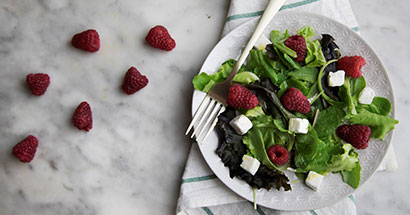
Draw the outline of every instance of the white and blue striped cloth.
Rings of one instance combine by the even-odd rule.
[[[183,176],[177,208],[177,215],[197,215],[201,214],[214,215],[244,214],[251,215],[251,214],[260,215],[353,215],[357,214],[355,200],[353,195],[329,207],[314,210],[293,212],[289,211],[282,211],[274,210],[258,206],[257,210],[253,209],[253,204],[242,198],[233,192],[228,188],[214,175],[205,162],[199,150],[198,146],[194,143],[191,148]],[[354,31],[359,32],[359,28],[356,20],[348,0],[287,0],[280,10],[305,11],[320,14],[329,17],[342,23],[349,27]],[[223,31],[223,36],[235,28],[249,20],[262,14],[268,0],[231,0],[231,4]],[[397,168],[395,156],[392,148],[390,148],[384,162],[378,170],[393,170]]]

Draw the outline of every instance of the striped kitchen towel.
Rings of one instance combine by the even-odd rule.
[[[355,200],[353,195],[329,207],[314,210],[293,212],[289,211],[282,211],[274,210],[258,206],[256,211],[253,207],[253,204],[244,199],[233,192],[222,183],[211,171],[202,156],[195,142],[191,147],[182,180],[179,199],[177,205],[177,215],[197,215],[201,214],[216,215],[242,214],[269,215],[312,215],[321,214],[344,215],[353,215],[357,214]],[[342,23],[359,33],[359,28],[356,20],[348,0],[286,0],[280,11],[303,11],[320,14],[329,17]],[[249,20],[262,14],[268,0],[231,0],[231,4],[223,31],[223,36],[235,28]],[[387,155],[379,170],[395,170],[397,166],[395,155],[391,146]]]

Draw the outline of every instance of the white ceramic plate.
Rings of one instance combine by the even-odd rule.
[[[284,31],[288,28],[291,35],[295,34],[296,30],[306,25],[310,25],[314,30],[317,35],[324,33],[332,35],[339,47],[343,56],[350,55],[360,55],[365,58],[367,63],[362,69],[368,85],[374,89],[377,96],[381,96],[385,97],[391,101],[393,105],[392,117],[394,114],[394,100],[391,85],[384,67],[381,61],[369,45],[356,33],[349,28],[340,23],[325,17],[308,13],[279,12],[270,23],[263,34],[268,38],[271,30],[277,30]],[[352,193],[355,191],[351,187],[343,182],[340,174],[328,174],[322,183],[319,192],[316,192],[307,187],[302,181],[298,181],[293,173],[286,173],[291,181],[292,191],[279,191],[272,189],[268,191],[264,189],[257,191],[256,199],[258,204],[269,208],[283,210],[307,210],[325,207],[331,205]],[[218,70],[222,63],[231,58],[237,59],[241,51],[246,44],[256,25],[258,20],[254,19],[242,25],[231,32],[227,35],[216,45],[207,58],[200,71],[210,74]],[[210,136],[205,143],[198,145],[206,161],[212,170],[221,181],[233,191],[249,201],[253,201],[253,192],[251,187],[245,182],[236,178],[230,178],[228,168],[224,166],[222,162],[215,152],[218,145],[218,138],[215,130]],[[392,136],[392,131],[382,140],[371,140],[367,149],[359,151],[359,157],[362,168],[360,186],[362,186],[372,175],[376,171],[384,156],[391,140]],[[193,95],[192,109],[194,113],[205,95],[205,94],[196,90]]]

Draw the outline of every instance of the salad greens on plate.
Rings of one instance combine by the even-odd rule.
[[[311,171],[323,176],[329,173],[340,173],[343,181],[355,189],[359,186],[361,167],[358,155],[358,150],[366,150],[369,138],[383,139],[387,133],[393,130],[398,121],[389,116],[392,106],[388,99],[374,95],[374,91],[366,86],[366,79],[360,74],[350,75],[346,68],[346,77],[344,71],[341,84],[334,86],[329,75],[341,69],[342,51],[338,47],[331,35],[324,34],[317,38],[311,26],[305,26],[296,32],[296,38],[303,41],[303,51],[290,45],[288,41],[295,38],[287,31],[283,32],[274,30],[270,33],[270,42],[262,49],[252,49],[246,64],[241,67],[233,80],[234,83],[244,86],[256,96],[258,101],[257,106],[249,110],[228,106],[225,112],[220,115],[217,126],[220,136],[220,143],[216,152],[230,172],[230,177],[236,177],[245,181],[254,188],[277,189],[292,190],[284,171],[293,171],[299,177],[305,179]],[[225,80],[232,70],[236,62],[234,59],[229,59],[222,64],[218,71],[213,74],[201,73],[195,76],[193,81],[194,88],[200,91],[207,92],[217,83]],[[309,108],[307,112],[293,110],[283,101],[290,89],[295,90],[309,101]],[[239,115],[245,115],[253,125],[244,135],[237,133],[231,123]],[[273,155],[270,149],[276,145],[287,152],[288,160],[279,166],[273,156],[282,156],[282,153]],[[257,173],[251,174],[243,165],[245,155],[252,157],[258,165]],[[295,128],[290,119],[307,120],[306,133]],[[363,66],[364,60],[352,63],[353,67],[359,65],[358,70]],[[364,142],[359,146],[356,140],[365,138]],[[360,58],[353,56],[350,61],[355,61]],[[367,139],[360,135],[364,133],[368,134]]]

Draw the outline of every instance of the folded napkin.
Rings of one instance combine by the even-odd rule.
[[[218,215],[240,214],[273,215],[313,215],[317,214],[348,215],[353,215],[357,214],[354,196],[352,195],[341,201],[329,207],[314,210],[293,212],[291,211],[282,211],[274,210],[258,206],[256,211],[253,207],[253,204],[234,193],[221,182],[213,173],[209,168],[202,156],[195,142],[191,148],[183,175],[177,209],[177,215],[195,215],[199,214]],[[359,33],[359,28],[356,20],[348,0],[286,0],[280,11],[303,11],[320,14],[326,16],[342,23]],[[249,20],[255,17],[261,16],[268,0],[231,0],[231,4],[223,31],[223,36],[235,28]],[[393,148],[391,145],[385,158],[378,170],[393,170],[397,169],[397,164]]]

